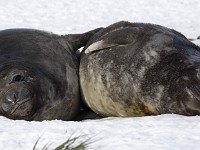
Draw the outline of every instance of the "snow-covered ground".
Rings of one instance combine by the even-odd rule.
[[[83,141],[91,137],[93,142],[90,144],[90,148],[100,150],[108,150],[112,149],[119,150],[144,150],[148,149],[157,150],[199,150],[200,140],[200,116],[189,117],[177,115],[161,115],[159,116],[140,117],[130,118],[109,118],[97,120],[89,120],[81,122],[48,121],[38,122],[16,121],[0,117],[0,150],[31,150],[39,137],[41,138],[37,147],[39,150],[47,143],[51,144],[49,149],[52,149],[59,144],[63,143],[70,135],[78,136],[83,135],[79,141]],[[200,11],[200,0],[136,0],[123,0],[119,1],[113,0],[101,0],[97,1],[91,0],[29,0],[0,0],[0,29],[15,28],[33,28],[45,30],[60,34],[78,33],[83,32],[102,26],[106,26],[121,20],[127,20],[133,22],[150,22],[166,26],[172,28],[181,32],[189,38],[195,38],[200,35],[200,21],[199,17]]]
[[[0,149],[3,150],[7,149],[12,150],[31,150],[39,137],[40,139],[38,146],[38,150],[42,147],[47,144],[51,144],[50,148],[54,148],[60,144],[66,141],[66,139],[70,137],[70,135],[78,136],[83,135],[83,137],[79,141],[83,141],[91,138],[90,144],[88,149],[103,150],[195,150],[199,150],[200,138],[200,116],[188,117],[176,115],[161,115],[159,116],[142,117],[128,118],[107,118],[99,120],[90,120],[82,122],[78,122],[50,121],[37,122],[17,121],[9,120],[3,117],[0,117]]]

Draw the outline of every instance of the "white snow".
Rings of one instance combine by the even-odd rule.
[[[90,149],[107,150],[113,149],[118,150],[168,150],[199,150],[200,140],[200,116],[195,116],[191,117],[176,115],[161,115],[159,116],[140,117],[130,118],[107,118],[99,120],[90,120],[82,122],[62,121],[57,120],[53,121],[34,122],[10,120],[4,117],[0,117],[0,150],[31,150],[39,137],[40,137],[39,143],[36,149],[40,149],[47,143],[51,144],[49,148],[52,149],[65,141],[72,134],[75,136],[83,135],[80,139],[81,142],[91,137],[93,142],[90,145]],[[200,11],[200,0],[137,0],[139,1],[123,0],[119,1],[113,0],[101,0],[97,1],[91,0],[34,0],[30,1],[26,0],[0,0],[0,30],[10,28],[33,28],[45,30],[60,34],[67,34],[84,32],[102,26],[107,26],[121,20],[127,20],[133,22],[148,22],[163,25],[179,31],[189,38],[195,38],[200,35],[200,21],[199,17]],[[200,42],[195,42],[199,44]]]
[[[200,116],[188,117],[176,115],[162,115],[158,116],[140,117],[130,118],[107,118],[99,120],[91,120],[80,122],[76,122],[68,121],[70,122],[54,120],[56,121],[31,122],[25,121],[16,121],[7,119],[3,117],[0,117],[0,149],[2,150],[7,149],[14,150],[25,150],[32,149],[34,145],[38,138],[41,138],[37,147],[40,150],[45,144],[49,143],[51,149],[66,141],[66,139],[70,137],[70,135],[78,136],[83,135],[79,142],[82,142],[92,137],[91,142],[89,146],[90,149],[104,150],[108,150],[112,149],[117,150],[156,150],[172,150],[199,150],[200,132]]]

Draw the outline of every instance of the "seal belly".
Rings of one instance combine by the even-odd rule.
[[[81,85],[82,93],[84,93],[84,99],[87,100],[87,105],[95,112],[102,116],[123,116],[121,117],[128,116],[142,116],[146,114],[144,113],[150,113],[149,109],[146,107],[144,107],[144,109],[138,104],[136,99],[133,95],[133,97],[127,101],[132,101],[128,103],[125,101],[124,101],[122,97],[114,96],[114,100],[110,95],[109,90],[110,92],[109,86],[107,87],[103,84],[101,76],[102,75],[96,76],[93,73],[92,75],[90,74],[91,79],[88,81],[87,79],[81,78],[80,83],[81,81]],[[117,90],[119,94],[121,94],[123,89],[119,88],[116,88],[116,92]]]
[[[99,115],[106,116],[142,116],[146,115],[155,114],[154,109],[148,101],[144,99],[140,94],[140,81],[145,73],[145,68],[147,67],[142,66],[138,68],[138,72],[135,72],[134,66],[134,62],[126,50],[123,51],[125,58],[122,58],[124,60],[117,60],[117,58],[120,59],[120,57],[116,54],[120,51],[121,45],[120,47],[108,49],[105,51],[100,51],[96,53],[91,54],[88,58],[88,63],[81,63],[79,72],[80,78],[81,87],[84,98],[87,104],[94,112],[98,112]],[[130,68],[128,73],[127,68]],[[141,78],[137,78],[138,75]],[[132,62],[128,64],[127,62]]]
[[[101,79],[100,81],[100,76],[95,79],[93,75],[93,80],[87,81],[83,79],[81,80],[82,90],[85,96],[84,99],[88,100],[87,101],[88,106],[95,112],[102,116],[119,116],[123,117],[132,116],[139,116],[150,115],[154,114],[154,108],[148,103],[141,103],[141,99],[136,98],[136,96],[131,96],[128,100],[123,97],[116,96],[111,98],[110,95],[108,87],[105,87]],[[119,95],[122,94],[122,93],[124,89],[122,89],[118,88],[117,90]]]

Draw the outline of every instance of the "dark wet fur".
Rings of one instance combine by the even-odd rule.
[[[24,80],[22,84],[29,84],[34,90],[34,94],[38,96],[35,99],[34,108],[33,112],[26,116],[21,116],[18,113],[17,117],[10,115],[5,114],[0,107],[0,114],[12,119],[39,120],[50,120],[55,119],[70,120],[74,119],[79,112],[80,106],[80,98],[78,78],[78,71],[79,61],[76,56],[76,52],[80,47],[84,46],[91,36],[100,29],[93,30],[88,32],[84,34],[80,34],[60,36],[55,34],[37,30],[27,29],[11,29],[7,30],[0,31],[0,76],[2,76],[0,81],[1,93],[4,92],[4,88],[5,84],[9,84],[4,82],[3,77],[14,69],[17,68],[21,68],[27,70],[27,74],[34,78],[34,83],[27,83]],[[0,97],[0,106],[3,101],[3,94]]]

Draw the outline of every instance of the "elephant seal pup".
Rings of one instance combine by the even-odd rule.
[[[84,46],[92,35],[99,30],[99,29],[82,34],[67,35],[61,36],[55,34],[37,30],[27,29],[9,29],[7,30],[0,31],[0,109],[0,115],[13,119],[36,120],[50,120],[54,119],[71,120],[76,116],[79,111],[80,103],[79,83],[78,74],[78,67],[79,63],[76,57],[76,52],[80,47]]]
[[[158,25],[138,23],[118,22],[96,33],[89,41],[82,53],[80,63],[79,71],[81,90],[85,103],[95,112],[104,117],[109,116],[135,116],[156,115],[170,113],[185,115],[200,115],[200,48],[192,43],[184,36],[180,33],[174,30],[164,27]]]

